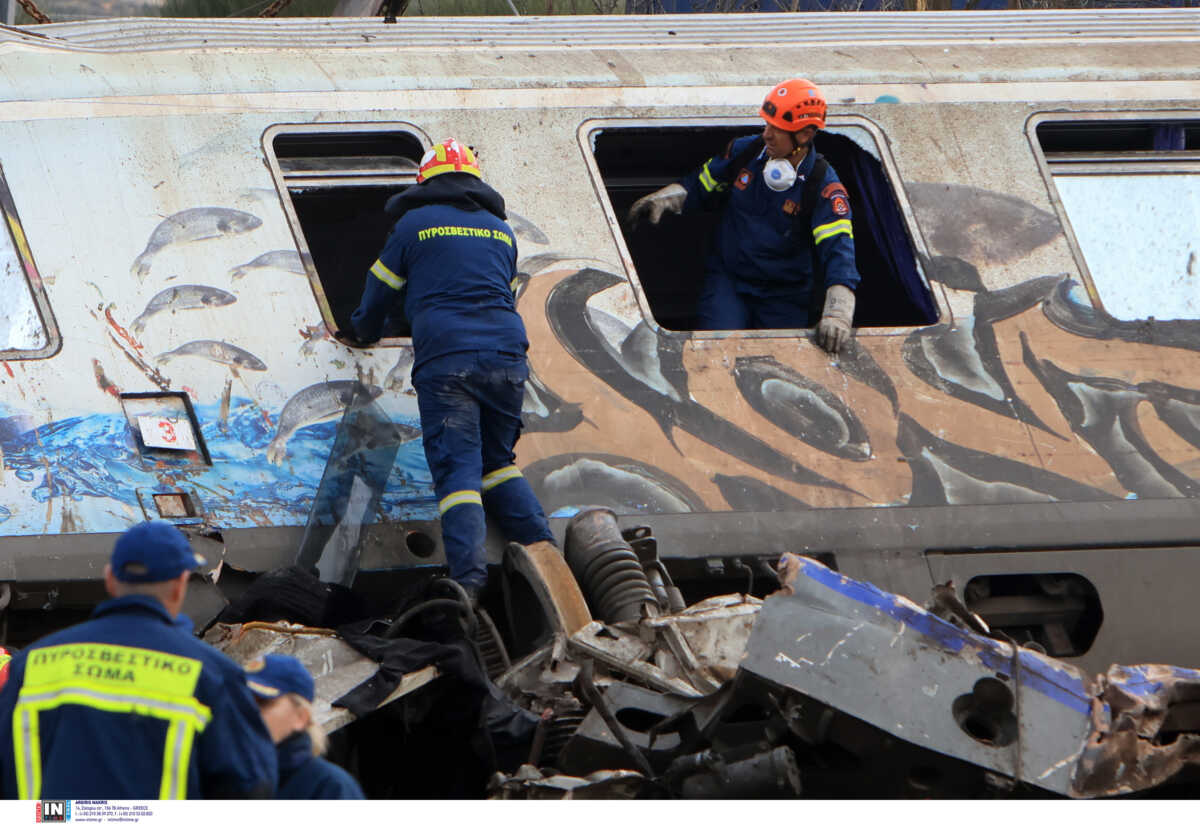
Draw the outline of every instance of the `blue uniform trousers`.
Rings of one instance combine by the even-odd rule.
[[[809,293],[799,294],[772,294],[768,291],[754,289],[747,284],[741,284],[723,272],[710,269],[706,274],[697,309],[697,330],[784,329],[808,328],[809,324]]]
[[[451,577],[464,586],[480,588],[487,582],[487,568],[483,543],[486,531],[484,508],[497,521],[507,540],[525,544],[554,539],[539,501],[516,465],[513,449],[521,431],[521,411],[528,368],[524,355],[487,351],[464,351],[441,356],[423,363],[411,377],[417,394],[425,451],[439,501],[444,547]]]

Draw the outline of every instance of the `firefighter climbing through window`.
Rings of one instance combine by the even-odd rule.
[[[473,150],[450,138],[427,151],[419,166],[417,185],[391,198],[385,209],[398,219],[370,275],[360,305],[352,317],[354,336],[340,336],[348,344],[366,345],[377,341],[404,288],[404,309],[411,322],[414,353],[412,382],[417,394],[426,458],[434,480],[449,574],[475,601],[487,581],[484,509],[496,519],[507,540],[526,545],[553,540],[545,514],[515,462],[514,448],[521,430],[521,410],[528,371],[526,332],[512,293],[517,258],[516,237],[507,223],[503,197],[483,181]]]

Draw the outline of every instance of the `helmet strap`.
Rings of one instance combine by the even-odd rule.
[[[799,132],[789,132],[793,145],[793,150],[789,153],[788,158],[794,165],[798,165],[806,157],[809,146],[801,146],[798,141],[796,136]]]

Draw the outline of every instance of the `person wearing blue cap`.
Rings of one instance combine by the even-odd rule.
[[[182,629],[178,622],[190,574],[205,561],[192,550],[185,534],[165,521],[137,523],[118,538],[103,576],[110,599],[97,607],[89,621],[44,637],[12,657],[8,681],[0,691],[0,789],[5,798],[195,799],[200,798],[271,798],[277,785],[275,750],[239,664]]]
[[[315,694],[314,679],[295,657],[276,654],[269,654],[246,665],[247,682],[259,703],[263,719],[277,748],[279,772],[279,787],[276,797],[280,799],[363,799],[364,795],[356,780],[345,770],[321,757],[327,746],[324,730],[316,720],[312,705]]]

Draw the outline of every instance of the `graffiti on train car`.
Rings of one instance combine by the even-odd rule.
[[[1092,305],[1079,283],[1066,274],[1037,274],[1006,288],[986,289],[976,264],[1019,261],[1059,232],[1054,216],[1009,195],[954,184],[914,183],[907,187],[935,253],[924,261],[926,272],[941,287],[969,295],[972,311],[897,338],[860,333],[842,356],[830,359],[806,340],[738,335],[700,338],[650,325],[630,297],[629,281],[602,262],[544,250],[520,259],[516,291],[532,342],[520,459],[549,512],[563,516],[594,503],[628,513],[1111,500],[1139,497],[1198,497],[1200,485],[1192,475],[1200,445],[1200,391],[1184,386],[1200,344],[1200,321],[1118,321]],[[293,250],[271,250],[223,271],[223,282],[166,285],[134,307],[111,304],[90,310],[121,354],[162,391],[185,385],[189,361],[200,359],[229,368],[223,397],[196,409],[215,466],[153,465],[161,489],[187,482],[203,490],[204,518],[227,526],[301,523],[312,501],[339,417],[360,382],[371,396],[410,394],[411,349],[402,347],[384,379],[317,381],[284,397],[269,380],[252,387],[246,376],[270,371],[248,340],[195,338],[165,346],[149,344],[177,312],[220,312],[238,300],[238,286],[263,268],[301,274],[305,261]],[[0,447],[12,478],[1,503],[9,532],[26,533],[49,529],[46,502],[69,497],[73,526],[84,530],[119,529],[128,518],[146,467],[125,416],[112,414],[78,416],[35,425],[28,410],[11,403],[0,414]],[[160,221],[131,267],[140,282],[148,277],[160,250],[255,231],[263,220],[239,209],[198,205]],[[433,518],[434,506],[414,415],[396,417],[406,442],[382,508],[386,520]],[[109,378],[104,359],[94,358],[97,389],[118,399],[124,389]],[[327,339],[323,326],[301,330],[301,356],[316,361],[315,342]],[[544,247],[550,239],[528,219],[519,217],[522,232]],[[1171,359],[1149,353],[1164,347],[1177,351]]]

